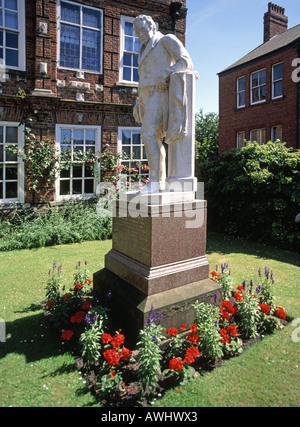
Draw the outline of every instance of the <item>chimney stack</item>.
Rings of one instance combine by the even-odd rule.
[[[268,5],[268,12],[264,16],[264,43],[268,42],[272,38],[277,35],[287,30],[288,28],[288,19],[285,15],[285,9],[270,2]]]

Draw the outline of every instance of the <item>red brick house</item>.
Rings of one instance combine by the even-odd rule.
[[[278,139],[295,149],[299,149],[299,123],[300,39],[300,24],[288,30],[288,19],[285,15],[285,9],[272,3],[268,3],[268,11],[264,17],[264,43],[218,74],[219,78],[219,114],[220,118],[219,133],[219,153],[243,146],[245,139],[258,142],[262,144],[270,140],[274,141]]]
[[[186,15],[186,1],[159,0],[0,0],[0,208],[16,202],[33,203],[33,193],[29,191],[24,162],[5,150],[8,145],[24,146],[24,126],[19,126],[25,117],[31,119],[31,127],[38,140],[48,138],[59,149],[68,149],[66,141],[71,141],[71,150],[79,149],[100,152],[107,143],[114,152],[122,149],[136,153],[136,160],[146,161],[140,138],[139,129],[132,116],[133,106],[136,100],[138,83],[137,56],[140,44],[133,30],[133,19],[140,14],[151,15],[162,33],[176,32],[178,38],[185,43]],[[74,198],[94,197],[96,190],[96,178],[87,172],[83,164],[57,177],[55,184],[39,183],[43,190],[35,201],[41,203],[48,202],[55,203]],[[25,100],[16,95],[20,88],[26,95]]]

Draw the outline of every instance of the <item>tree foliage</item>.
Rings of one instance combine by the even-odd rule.
[[[210,113],[204,114],[202,108],[196,115],[195,131],[196,147],[196,158],[200,160],[212,159],[216,156],[218,152],[219,134],[219,115],[216,113]]]

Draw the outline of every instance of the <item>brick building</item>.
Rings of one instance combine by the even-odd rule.
[[[0,0],[0,205],[4,206],[13,202],[32,203],[34,195],[29,191],[24,162],[5,150],[8,145],[24,146],[24,125],[19,126],[25,119],[31,119],[31,127],[38,140],[48,139],[60,149],[67,149],[67,141],[72,143],[72,150],[80,149],[100,152],[107,143],[112,151],[125,150],[136,153],[136,159],[146,161],[137,125],[133,119],[132,112],[137,95],[138,80],[137,63],[137,54],[140,44],[133,30],[133,19],[140,14],[151,15],[162,33],[175,33],[184,44],[187,8],[185,0],[179,3],[171,0],[86,0],[82,1],[56,0]],[[35,202],[56,202],[76,198],[94,196],[96,189],[96,180],[82,164],[59,175],[53,184],[40,183],[44,188]],[[18,96],[19,89],[25,93],[25,97]]]
[[[272,3],[268,4],[268,11],[264,17],[264,43],[226,69],[219,73],[219,111],[220,119],[219,134],[220,138],[219,153],[238,147],[243,146],[245,139],[262,143],[279,139],[295,149],[299,149],[299,85],[300,75],[299,71],[300,59],[300,24],[288,30],[288,19],[285,15],[285,9]]]

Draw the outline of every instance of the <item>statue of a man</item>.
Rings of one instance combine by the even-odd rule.
[[[137,103],[134,109],[134,116],[137,123],[142,123],[141,134],[141,139],[145,146],[148,161],[150,170],[150,183],[145,187],[145,192],[152,193],[159,191],[163,187],[166,177],[166,154],[162,140],[177,124],[173,122],[179,118],[170,113],[169,102],[180,104],[178,108],[183,110],[183,101],[176,93],[173,98],[170,93],[170,77],[176,73],[193,70],[193,65],[190,56],[183,45],[178,38],[171,34],[165,35],[156,30],[156,25],[151,17],[143,15],[139,15],[134,22],[134,29],[142,44],[139,54],[139,94]],[[174,92],[175,82],[172,86]]]

